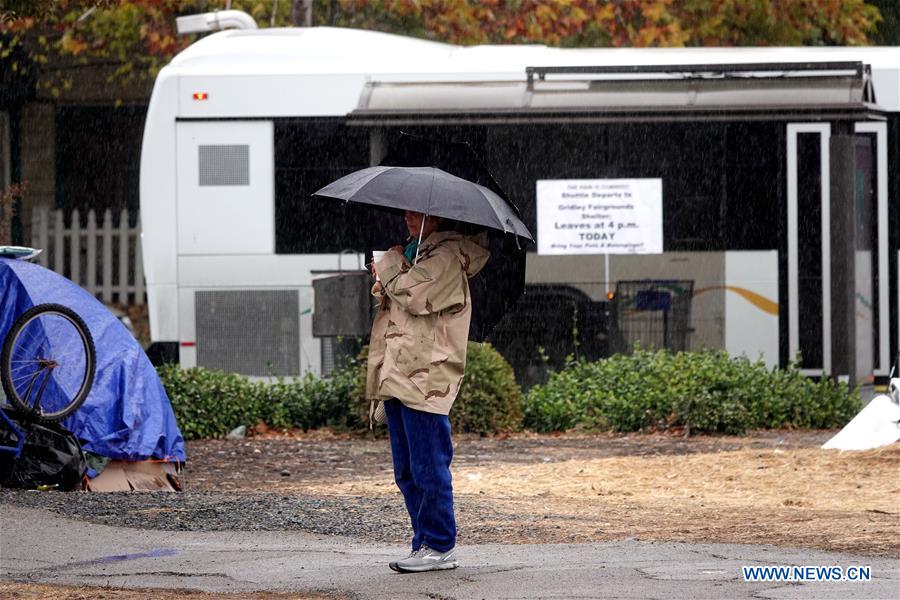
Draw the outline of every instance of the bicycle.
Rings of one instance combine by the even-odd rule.
[[[0,378],[5,395],[14,408],[35,421],[49,423],[60,421],[77,411],[85,401],[93,384],[96,368],[96,350],[89,329],[81,317],[66,306],[48,303],[34,306],[18,317],[9,330],[0,353]]]

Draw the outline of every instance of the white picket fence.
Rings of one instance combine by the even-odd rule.
[[[31,246],[44,249],[37,259],[38,263],[67,277],[106,303],[145,304],[145,286],[141,253],[139,219],[134,227],[129,227],[129,214],[126,208],[120,213],[115,226],[112,211],[107,209],[103,214],[101,223],[93,210],[88,210],[86,226],[81,226],[81,216],[78,210],[72,211],[69,227],[65,227],[64,211],[37,207],[32,212]]]

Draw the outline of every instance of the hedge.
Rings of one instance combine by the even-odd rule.
[[[159,367],[159,374],[170,399],[179,426],[185,439],[213,438],[222,437],[238,426],[253,426],[261,421],[274,428],[298,428],[306,430],[323,427],[346,430],[367,428],[367,403],[363,397],[365,377],[365,353],[335,370],[329,378],[322,379],[309,374],[297,380],[281,380],[273,382],[251,381],[242,376],[203,368],[181,369],[173,365]],[[454,431],[489,432],[520,429],[521,425],[523,396],[514,378],[512,369],[499,353],[488,344],[469,343],[465,380],[450,415]]]
[[[576,362],[553,374],[546,384],[533,387],[524,398],[508,363],[488,344],[470,344],[465,378],[450,416],[454,431],[486,433],[518,430],[524,427],[538,432],[561,431],[577,428],[626,432],[684,428],[688,433],[701,432],[742,433],[749,429],[789,427],[802,428],[834,428],[846,424],[861,408],[858,394],[825,378],[815,381],[802,375],[795,367],[769,370],[763,362],[730,357],[723,351],[679,352],[637,350],[632,355],[620,355],[594,362]],[[367,403],[362,399],[365,376],[365,353],[322,379],[309,375],[295,381],[253,382],[241,376],[201,368],[184,370],[169,365],[159,371],[185,439],[221,437],[239,425],[252,426],[262,420],[272,428],[309,428],[364,429],[367,424]]]
[[[749,429],[788,427],[805,428],[834,428],[845,424],[861,409],[858,393],[848,393],[846,384],[836,384],[827,378],[815,381],[804,376],[792,364],[785,369],[769,370],[763,362],[731,357],[723,351],[678,352],[637,350],[632,355],[620,355],[594,362],[578,362],[552,375],[546,384],[532,388],[524,401],[524,427],[540,432],[557,431],[575,428],[604,429],[625,432],[683,427],[688,432],[719,432],[738,435]]]
[[[453,431],[485,433],[520,430],[522,426],[524,400],[522,390],[516,382],[513,369],[503,356],[488,343],[480,344],[469,342],[467,352],[467,362],[464,379],[450,415]]]
[[[238,426],[252,426],[263,420],[269,427],[313,429],[325,426],[344,429],[362,427],[354,412],[349,409],[349,401],[355,381],[355,371],[347,369],[337,370],[332,378],[322,380],[310,374],[298,380],[269,383],[249,380],[242,376],[204,368],[181,369],[172,365],[159,367],[159,374],[170,399],[178,424],[185,439],[213,438],[222,437]]]

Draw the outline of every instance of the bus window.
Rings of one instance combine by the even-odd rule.
[[[334,180],[351,172],[368,166],[369,150],[368,131],[361,128],[348,127],[336,120],[318,120],[275,120],[274,136],[275,156],[275,216],[276,254],[334,253],[346,249],[364,250],[365,240],[360,234],[362,223],[362,211],[354,211],[353,207],[337,201],[309,198],[312,193]]]

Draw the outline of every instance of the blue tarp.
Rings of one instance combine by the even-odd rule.
[[[170,461],[185,461],[184,443],[169,400],[154,368],[134,337],[105,306],[84,290],[69,280],[41,266],[26,262],[0,258],[0,341],[4,340],[15,319],[34,305],[46,303],[62,304],[74,310],[87,324],[94,340],[97,358],[96,375],[92,390],[82,407],[61,423],[80,439],[85,450],[112,459],[131,461],[154,459]]]

